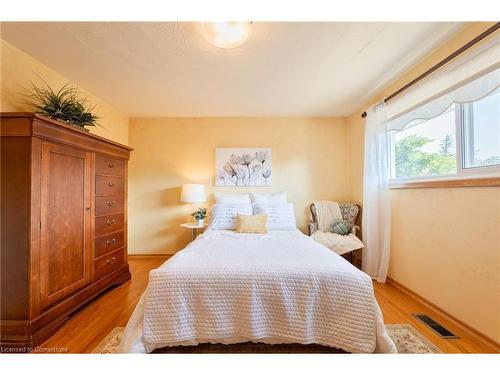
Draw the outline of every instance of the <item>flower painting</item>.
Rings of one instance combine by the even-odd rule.
[[[268,148],[216,148],[216,175],[215,186],[239,186],[243,187],[247,186],[260,187],[272,186],[272,149]]]

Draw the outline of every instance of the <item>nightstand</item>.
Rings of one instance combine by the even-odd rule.
[[[207,227],[207,224],[204,224],[200,226],[195,223],[186,223],[179,226],[186,228],[193,230],[192,231],[192,239],[193,241],[196,237],[196,232],[198,229],[202,229]]]

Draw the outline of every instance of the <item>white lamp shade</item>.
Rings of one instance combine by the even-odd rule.
[[[200,184],[183,184],[181,193],[180,202],[193,203],[205,202],[206,200],[205,190],[204,185]]]

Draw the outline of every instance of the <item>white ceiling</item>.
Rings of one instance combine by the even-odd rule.
[[[116,107],[132,117],[305,116],[345,116],[350,114],[392,80],[463,27],[464,23],[259,23],[253,23],[253,33],[249,41],[236,49],[226,50],[213,47],[200,36],[195,23],[101,22],[85,23],[2,23],[2,38]]]

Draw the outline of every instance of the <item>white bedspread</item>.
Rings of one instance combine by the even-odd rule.
[[[272,343],[318,343],[356,353],[395,352],[395,346],[387,334],[379,307],[375,299],[371,279],[342,258],[298,231],[271,232],[264,235],[235,233],[231,231],[209,230],[151,273],[148,287],[127,325],[121,347],[122,352],[150,352],[159,347],[182,345],[194,345],[205,342],[226,344],[249,341]]]

